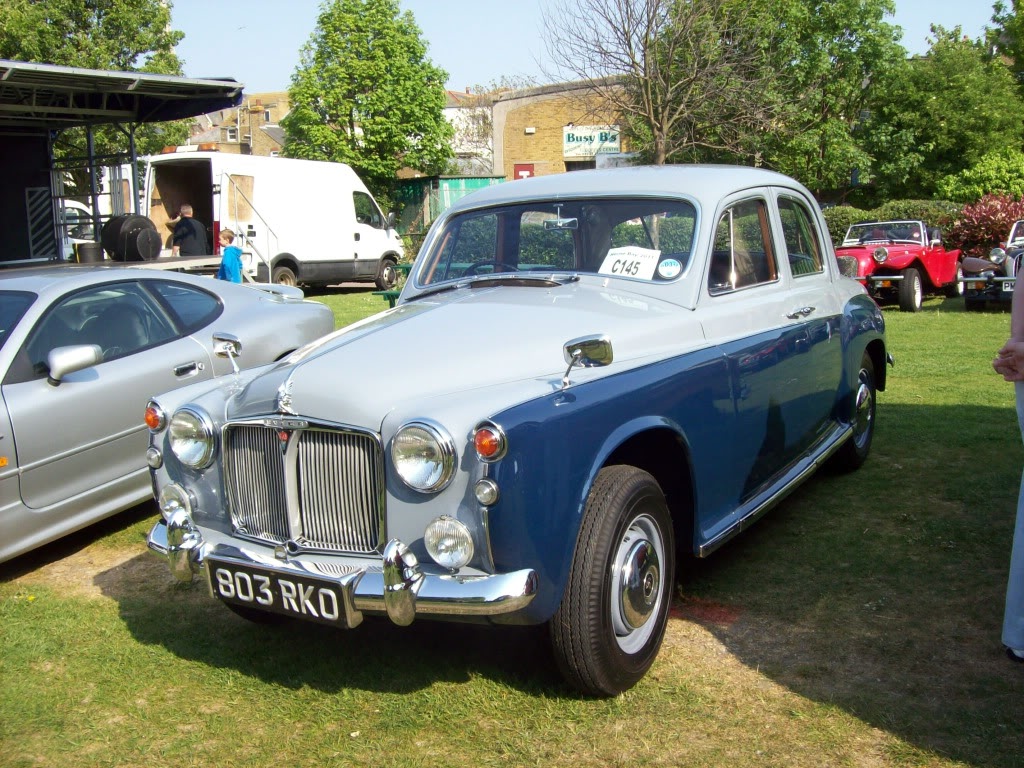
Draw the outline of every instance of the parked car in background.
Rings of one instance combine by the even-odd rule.
[[[858,261],[858,277],[866,286],[870,295],[880,301],[896,301],[902,311],[916,312],[921,308],[924,294],[940,292],[952,298],[963,293],[961,257],[960,250],[946,250],[942,242],[941,232],[937,227],[929,228],[921,220],[883,221],[861,222],[850,227],[836,252],[838,256],[852,256]]]
[[[1,562],[146,500],[152,493],[145,456],[149,436],[141,415],[149,396],[233,371],[232,360],[217,355],[218,347],[233,347],[231,334],[242,340],[241,362],[248,367],[272,362],[333,329],[333,315],[325,305],[304,301],[298,288],[241,285],[169,272],[77,266],[58,266],[0,271],[0,542]],[[226,335],[219,345],[214,339],[215,331]]]
[[[154,483],[162,514],[148,542],[184,581],[200,574],[216,598],[244,617],[259,621],[291,617],[352,629],[371,613],[405,626],[417,617],[513,624],[547,624],[557,661],[569,684],[590,695],[615,695],[641,680],[659,651],[674,592],[677,556],[706,556],[771,508],[826,460],[849,471],[866,461],[874,432],[876,391],[885,388],[887,355],[882,312],[858,282],[840,275],[824,221],[811,193],[790,178],[762,169],[688,166],[585,171],[526,179],[476,192],[456,203],[433,223],[396,307],[324,338],[275,366],[157,396],[147,409]],[[381,349],[392,355],[390,367],[380,365]]]
[[[964,280],[965,311],[982,311],[989,303],[1006,304],[1011,302],[1024,248],[1024,220],[1018,220],[1012,224],[1007,239],[997,247],[992,249],[986,258],[968,257],[963,258]]]

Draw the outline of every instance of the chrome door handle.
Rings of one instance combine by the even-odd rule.
[[[185,364],[178,365],[173,368],[173,372],[176,377],[182,377],[194,375],[200,372],[204,369],[204,365],[201,362],[193,361]]]
[[[786,315],[788,319],[798,319],[802,317],[807,317],[815,311],[815,307],[806,306],[796,309],[795,309]]]

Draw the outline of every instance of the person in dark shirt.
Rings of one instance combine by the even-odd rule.
[[[186,203],[180,207],[180,216],[174,227],[172,235],[172,256],[210,255],[210,250],[206,236],[206,231],[204,225],[193,218],[193,209],[191,205]]]

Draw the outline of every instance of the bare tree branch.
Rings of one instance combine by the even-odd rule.
[[[633,140],[656,163],[693,159],[708,153],[727,153],[754,156],[755,136],[769,128],[775,116],[772,95],[775,91],[775,74],[767,63],[771,37],[749,5],[731,0],[556,0],[546,15],[544,42],[551,68],[544,75],[553,81],[585,81],[591,97],[621,113]]]

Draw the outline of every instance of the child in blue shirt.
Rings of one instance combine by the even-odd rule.
[[[235,235],[231,229],[222,229],[219,235],[219,240],[222,250],[222,257],[216,278],[237,283],[242,283],[242,273],[241,250],[236,246],[232,245]]]

